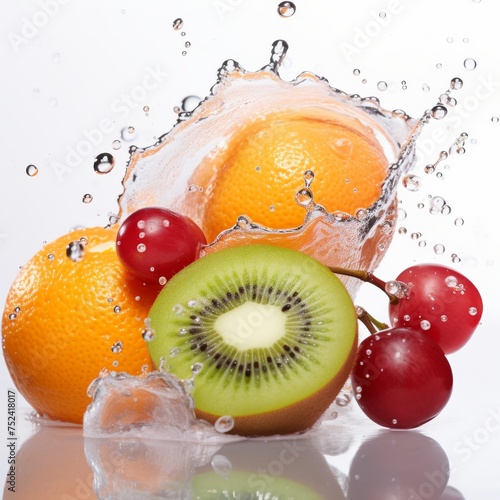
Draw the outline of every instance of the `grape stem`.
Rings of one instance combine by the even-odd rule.
[[[387,295],[389,299],[391,304],[394,305],[398,303],[399,299],[397,296],[386,291],[386,282],[385,282],[368,271],[360,270],[355,270],[332,266],[329,266],[329,268],[333,273],[347,276],[354,277],[368,283],[374,285],[381,290]]]
[[[376,334],[378,331],[388,329],[389,325],[386,324],[377,320],[371,315],[363,308],[357,305],[357,315],[358,319],[368,330],[370,334]]]

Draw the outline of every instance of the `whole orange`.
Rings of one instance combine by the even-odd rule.
[[[3,351],[8,369],[18,390],[39,414],[57,420],[81,424],[85,410],[91,400],[87,394],[88,385],[103,369],[128,372],[134,375],[140,374],[143,366],[152,367],[147,347],[142,335],[149,309],[157,295],[159,289],[144,284],[126,272],[119,261],[115,249],[116,230],[94,227],[70,232],[43,247],[21,270],[8,294],[2,320]]]
[[[370,130],[358,123],[327,119],[318,114],[306,114],[300,111],[271,113],[242,127],[215,158],[210,157],[209,162],[217,162],[217,181],[208,194],[206,204],[209,208],[202,226],[210,242],[222,231],[233,226],[239,215],[246,215],[255,222],[277,230],[297,227],[304,222],[305,211],[295,200],[295,195],[304,185],[304,173],[309,169],[315,174],[311,187],[315,202],[323,206],[330,212],[341,211],[354,216],[358,209],[366,209],[381,197],[382,185],[388,173],[388,162],[381,147]]]

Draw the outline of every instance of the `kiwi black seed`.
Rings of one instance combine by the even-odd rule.
[[[150,313],[151,325],[156,335],[148,344],[153,361],[159,366],[163,358],[172,372],[181,378],[191,378],[191,365],[202,362],[203,368],[196,376],[193,395],[197,414],[214,422],[219,416],[228,415],[234,417],[236,432],[265,434],[291,431],[290,408],[296,408],[306,401],[311,411],[300,410],[306,414],[324,410],[335,397],[348,375],[356,346],[357,326],[353,304],[344,286],[325,266],[298,251],[266,245],[250,245],[220,251],[203,257],[180,272],[163,288]],[[298,431],[320,415],[308,416],[306,424],[298,421]],[[264,423],[263,415],[269,419],[269,426]]]

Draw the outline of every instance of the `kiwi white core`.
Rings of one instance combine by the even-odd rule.
[[[217,318],[214,324],[214,328],[223,338],[226,343],[241,350],[270,347],[286,334],[286,330],[285,325],[287,316],[278,306],[253,302],[249,301],[231,310],[226,312]]]

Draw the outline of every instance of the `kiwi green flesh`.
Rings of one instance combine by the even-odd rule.
[[[153,305],[149,315],[155,336],[148,344],[152,359],[157,367],[165,360],[163,366],[182,379],[192,378],[192,365],[202,363],[202,370],[196,375],[193,394],[197,413],[209,416],[229,415],[234,418],[271,414],[309,399],[317,393],[326,393],[331,402],[349,374],[357,338],[357,320],[352,300],[340,280],[327,268],[315,260],[298,251],[266,245],[249,245],[222,250],[203,257],[181,271],[168,282]],[[228,334],[228,326],[220,327],[221,316],[231,313],[236,333]],[[253,333],[258,329],[261,347],[257,347]],[[275,328],[267,333],[273,342],[266,341],[266,325]],[[252,303],[251,310],[243,307],[248,301]],[[266,321],[270,315],[278,320]]]

